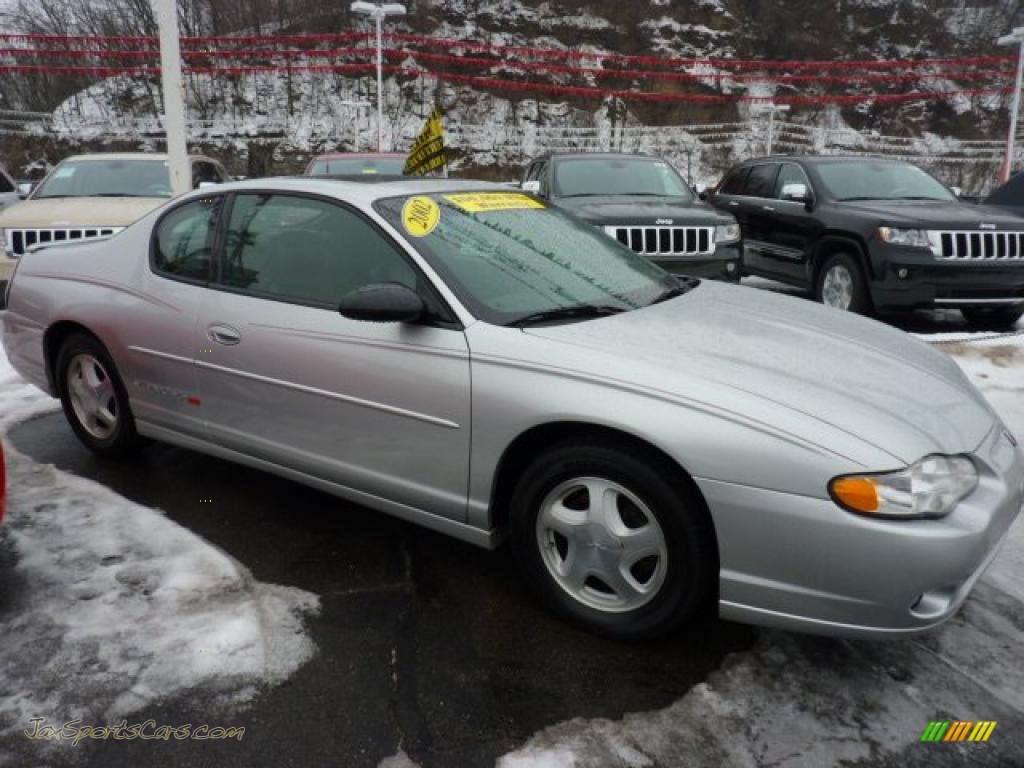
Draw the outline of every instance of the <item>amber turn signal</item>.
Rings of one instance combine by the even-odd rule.
[[[834,497],[845,506],[856,511],[866,513],[876,512],[880,506],[880,501],[876,484],[870,479],[862,477],[841,477],[835,479],[831,484],[831,491]]]

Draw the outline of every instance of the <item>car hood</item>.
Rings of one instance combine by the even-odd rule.
[[[698,224],[712,225],[733,223],[733,218],[714,209],[701,201],[690,201],[682,199],[619,195],[609,195],[596,197],[559,198],[554,201],[559,207],[593,223],[646,225],[665,224],[662,220],[671,219],[675,225]]]
[[[123,227],[131,224],[152,210],[167,202],[167,198],[111,197],[69,197],[49,199],[26,200],[0,214],[0,228],[38,228],[88,226],[102,226]]]
[[[845,211],[858,211],[878,218],[880,222],[917,228],[934,229],[980,229],[981,223],[994,225],[997,230],[1005,229],[1018,230],[1022,227],[1020,218],[994,206],[969,204],[957,202],[915,201],[866,201],[839,203]]]
[[[700,401],[800,434],[824,422],[906,464],[934,452],[953,454],[975,450],[997,421],[993,410],[949,357],[909,335],[872,320],[794,298],[748,288],[705,282],[681,297],[642,309],[588,322],[528,328],[527,332],[561,344],[588,347],[604,356],[605,376]],[[815,435],[799,435],[814,441]]]

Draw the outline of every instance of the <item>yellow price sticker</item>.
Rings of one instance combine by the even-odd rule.
[[[405,203],[402,210],[402,220],[404,228],[409,235],[419,238],[428,236],[435,230],[440,220],[441,213],[439,205],[432,198],[425,196],[416,196],[408,199]]]
[[[444,198],[463,210],[470,213],[480,213],[497,211],[539,209],[545,208],[544,204],[522,193],[516,192],[480,192],[478,193],[466,193],[443,195]]]

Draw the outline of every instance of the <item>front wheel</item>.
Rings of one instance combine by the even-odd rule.
[[[65,415],[76,435],[89,449],[100,455],[110,457],[127,455],[139,442],[125,389],[112,360],[103,345],[97,339],[85,334],[77,334],[70,337],[61,345],[56,362],[56,372],[60,398]]]
[[[517,560],[532,588],[557,612],[595,632],[620,639],[637,639],[661,636],[675,628],[698,609],[711,590],[717,561],[713,533],[704,504],[680,478],[678,468],[666,466],[654,457],[623,451],[609,444],[568,441],[541,455],[523,474],[511,499],[511,537]]]
[[[974,327],[989,330],[1013,330],[1020,319],[1024,314],[1024,307],[1018,305],[1009,307],[967,307],[961,308],[961,312],[967,322]]]
[[[867,285],[860,267],[854,258],[844,253],[838,253],[829,257],[822,266],[818,274],[815,296],[822,304],[842,310],[865,314],[871,311],[871,303]]]

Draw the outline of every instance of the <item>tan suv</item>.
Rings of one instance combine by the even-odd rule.
[[[0,213],[0,243],[4,244],[0,258],[0,303],[18,257],[35,244],[83,240],[111,236],[172,197],[166,154],[110,153],[73,156],[62,161],[33,191],[26,200]],[[193,187],[226,181],[230,178],[221,164],[209,157],[195,155],[191,157]]]

